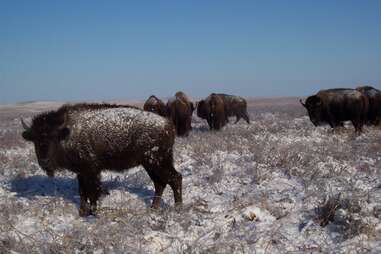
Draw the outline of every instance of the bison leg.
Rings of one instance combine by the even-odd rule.
[[[102,191],[102,188],[100,180],[100,174],[94,175],[96,176],[91,175],[87,175],[85,176],[81,174],[78,174],[77,176],[79,187],[80,201],[79,214],[82,218],[83,217],[90,215],[95,215],[97,203]]]
[[[167,174],[163,174],[164,180],[166,182],[169,184],[173,191],[174,195],[175,204],[178,205],[182,205],[182,175],[178,172],[175,169],[173,165],[173,155],[171,154],[163,161],[162,166],[164,171],[169,173]]]
[[[152,167],[153,166],[148,165],[144,166],[144,167],[154,184],[155,190],[155,195],[152,202],[151,208],[156,209],[158,209],[160,206],[161,197],[165,188],[167,184],[162,181],[161,180],[157,175]]]
[[[160,182],[161,181],[156,180],[155,182],[154,180],[155,191],[155,195],[152,202],[151,208],[156,209],[158,209],[160,207],[160,203],[163,192],[166,186],[167,185]]]
[[[175,203],[177,205],[182,205],[182,175],[175,170],[173,166],[173,161],[172,157],[170,157],[161,161],[160,165],[143,165],[152,180],[154,184],[155,188],[155,196],[152,203],[151,207],[155,209],[159,208],[162,194],[167,184],[169,184],[173,190]]]
[[[90,215],[90,209],[88,201],[88,194],[85,177],[79,174],[77,175],[79,191],[80,196],[80,200],[79,215],[82,217]]]
[[[182,205],[182,175],[175,170],[173,166],[171,166],[171,171],[169,179],[168,178],[168,183],[172,189],[173,190],[175,203],[177,205]]]
[[[241,118],[242,117],[238,114],[237,113],[236,118],[235,124],[238,123],[238,122]]]
[[[355,129],[355,133],[359,134],[359,136],[362,132],[362,123],[359,121],[351,120],[353,121],[351,121]]]
[[[229,116],[228,118],[227,114],[225,114],[225,124],[228,124],[229,122]]]
[[[90,202],[90,213],[94,215],[95,215],[97,207],[97,202],[102,193],[102,187],[100,177],[101,179],[100,174],[97,174],[94,176],[89,177],[88,182],[89,190],[89,194],[88,194]]]
[[[213,124],[213,122],[211,118],[209,117],[208,116],[207,121],[209,126],[212,131],[214,129]]]
[[[250,124],[250,120],[247,112],[245,112],[242,117],[245,119],[248,124]]]

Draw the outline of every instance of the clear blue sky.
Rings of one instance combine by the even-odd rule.
[[[352,87],[360,83],[371,83],[381,88],[381,1],[340,0],[318,1],[216,1],[58,1],[52,0],[42,1],[0,0],[0,103],[7,103],[31,100],[100,100],[132,98],[142,99],[154,94],[161,96],[169,96],[181,89],[191,96],[202,97],[213,91],[252,96],[307,95],[327,87]]]

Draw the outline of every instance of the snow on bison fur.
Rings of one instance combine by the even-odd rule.
[[[164,117],[167,117],[168,113],[167,107],[162,100],[153,95],[151,95],[146,101],[144,104],[143,108],[145,111],[149,111],[157,114]]]
[[[101,171],[106,169],[120,171],[140,165],[144,167],[154,184],[155,190],[155,196],[152,203],[153,208],[159,208],[162,193],[168,183],[172,188],[176,205],[180,205],[182,201],[182,175],[175,170],[173,162],[173,148],[175,133],[173,125],[166,119],[153,113],[129,106],[102,104],[76,104],[72,105],[65,105],[57,110],[40,114],[34,117],[30,128],[22,121],[25,130],[22,134],[23,138],[34,143],[36,155],[39,164],[48,176],[54,176],[55,170],[65,168],[77,174],[80,198],[79,215],[84,216],[95,214],[98,200],[102,191],[101,184]]]

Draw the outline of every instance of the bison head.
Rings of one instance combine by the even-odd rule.
[[[205,101],[206,100],[201,100],[197,103],[196,107],[197,105],[197,116],[203,119],[207,119],[208,115],[208,107]]]
[[[64,139],[68,136],[70,132],[68,128],[62,127],[63,119],[58,118],[52,113],[38,115],[38,116],[33,119],[32,125],[30,127],[22,120],[21,120],[24,130],[22,136],[25,140],[33,142],[34,144],[36,155],[38,162],[42,169],[46,172],[49,177],[53,177],[55,170],[58,166],[57,161],[58,156],[59,142]]]
[[[301,104],[307,109],[309,117],[312,123],[316,126],[320,125],[322,121],[321,118],[322,111],[321,104],[322,104],[321,100],[318,96],[314,95],[315,96],[309,96],[304,103],[300,99]]]

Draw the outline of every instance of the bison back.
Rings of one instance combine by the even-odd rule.
[[[164,118],[152,113],[133,108],[113,108],[109,109],[92,110],[81,112],[74,112],[67,115],[67,127],[70,131],[69,138],[63,141],[63,146],[67,153],[75,156],[79,160],[84,163],[95,164],[101,167],[108,167],[116,169],[123,168],[127,168],[140,165],[148,153],[152,152],[165,152],[172,149],[174,141],[174,135],[173,126]]]
[[[316,95],[321,99],[322,103],[321,107],[323,112],[326,118],[334,117],[336,121],[345,121],[349,120],[362,121],[364,115],[366,115],[368,107],[368,101],[360,92],[353,89],[331,89],[329,90],[321,91]]]

